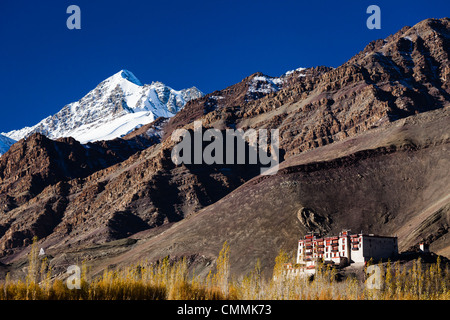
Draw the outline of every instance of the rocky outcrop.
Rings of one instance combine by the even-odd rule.
[[[315,213],[312,209],[301,207],[297,212],[297,217],[302,225],[310,232],[317,232],[321,234],[326,234],[330,229],[331,219],[327,216],[324,217],[320,215]]]

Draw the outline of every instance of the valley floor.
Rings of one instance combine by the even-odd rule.
[[[367,285],[368,279],[361,278],[356,273],[361,270],[366,275],[368,265],[361,268],[349,268],[345,277],[335,268],[319,266],[313,279],[304,277],[287,277],[284,271],[284,264],[289,261],[289,256],[283,251],[277,256],[272,278],[264,279],[258,262],[250,274],[239,279],[233,279],[229,272],[229,247],[225,244],[219,255],[214,273],[210,272],[206,278],[202,278],[190,275],[187,260],[182,260],[171,263],[167,258],[157,264],[139,264],[119,270],[105,270],[102,276],[90,280],[88,267],[82,266],[78,283],[72,279],[52,278],[45,259],[39,262],[37,250],[31,252],[27,276],[25,280],[13,281],[7,278],[0,283],[0,300],[223,300],[382,300],[450,300],[450,272],[448,263],[442,263],[439,258],[435,263],[424,263],[421,258],[404,263],[390,262],[377,264],[381,277],[378,289]]]

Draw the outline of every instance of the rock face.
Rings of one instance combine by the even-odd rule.
[[[227,107],[234,107],[238,108],[248,102],[254,101],[272,93],[276,93],[284,87],[289,87],[291,83],[296,81],[296,77],[304,75],[312,70],[304,71],[301,67],[302,71],[296,71],[285,74],[278,78],[270,77],[258,72],[244,79],[240,82],[222,90],[215,91],[201,98],[189,101],[186,106],[186,110],[178,112],[176,117],[172,117],[165,128],[165,135],[166,139],[174,129],[182,127],[203,116],[216,110],[220,110]],[[227,124],[232,123],[235,116],[230,113],[224,120]]]
[[[110,264],[119,265],[145,258],[158,259],[167,255],[192,257],[197,261],[213,261],[225,240],[231,243],[233,272],[240,274],[252,269],[258,257],[269,269],[280,248],[293,249],[299,236],[314,229],[326,233],[337,233],[342,228],[385,234],[398,234],[401,248],[407,248],[425,237],[439,253],[450,256],[448,202],[448,176],[449,70],[449,18],[439,20],[428,19],[412,27],[406,27],[390,37],[370,43],[365,49],[338,68],[320,67],[296,70],[276,79],[257,73],[232,86],[190,101],[174,117],[157,119],[120,139],[83,146],[73,139],[50,140],[37,134],[18,142],[0,160],[0,243],[2,264],[19,261],[32,237],[37,235],[48,252],[57,258],[70,249],[84,254],[86,246],[131,236],[139,241],[127,246],[127,250],[107,258],[103,254],[89,259],[103,266]],[[244,165],[176,166],[171,160],[171,133],[177,128],[192,129],[194,120],[201,120],[204,128],[279,129],[284,160],[277,175],[260,177],[258,168]]]
[[[0,159],[0,235],[4,240],[2,248],[11,248],[29,243],[34,236],[42,238],[52,233],[55,226],[59,224],[70,200],[71,186],[81,179],[85,178],[102,169],[106,168],[123,161],[140,150],[145,149],[153,142],[150,137],[137,139],[104,141],[82,145],[72,138],[63,138],[56,140],[51,140],[39,133],[35,133],[29,137],[18,142],[4,155]]]
[[[310,232],[317,232],[323,234],[328,232],[330,228],[331,220],[328,216],[324,217],[317,214],[310,208],[301,207],[297,212],[297,217],[301,224]]]

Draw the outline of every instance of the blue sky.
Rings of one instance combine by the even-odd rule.
[[[144,83],[161,81],[175,89],[195,86],[206,93],[229,86],[258,71],[273,76],[278,76],[291,69],[321,65],[337,67],[363,49],[370,41],[388,36],[406,25],[412,26],[423,19],[449,17],[450,2],[444,0],[410,1],[318,1],[256,0],[164,1],[66,0],[42,1],[0,0],[0,66],[2,74],[0,78],[0,133],[32,125],[49,115],[58,112],[65,104],[78,100],[103,80],[122,69],[129,69]],[[81,30],[70,30],[66,27],[67,7],[73,3],[81,8]],[[366,9],[371,3],[381,7],[381,30],[368,30]]]

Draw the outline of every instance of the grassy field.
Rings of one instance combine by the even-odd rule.
[[[416,260],[407,268],[397,263],[377,264],[381,268],[382,280],[381,289],[368,289],[363,282],[352,277],[337,281],[337,269],[321,266],[317,271],[313,280],[299,277],[286,277],[284,265],[290,258],[285,252],[281,252],[276,259],[272,278],[268,280],[263,278],[258,261],[253,271],[245,277],[238,279],[231,279],[229,271],[229,246],[225,243],[216,262],[215,272],[211,272],[205,279],[188,275],[188,265],[185,259],[171,264],[167,258],[158,264],[139,264],[120,270],[105,270],[103,275],[94,279],[89,279],[86,265],[81,266],[80,289],[69,289],[65,280],[53,279],[46,260],[39,261],[36,245],[30,252],[28,274],[25,280],[11,281],[8,277],[0,283],[0,300],[131,300],[135,299],[170,300],[188,300],[235,299],[253,300],[278,299],[359,300],[374,299],[387,300],[450,299],[450,274],[447,265],[444,269],[439,260],[434,264],[423,264],[420,258]]]

